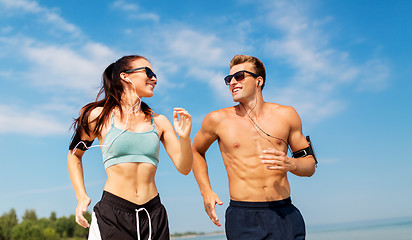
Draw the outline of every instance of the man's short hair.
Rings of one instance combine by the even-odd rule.
[[[255,57],[247,55],[235,55],[230,62],[230,68],[234,67],[233,66],[247,62],[249,62],[253,64],[255,72],[257,75],[262,77],[263,79],[263,83],[261,86],[262,91],[265,85],[266,77],[266,73],[264,63],[263,65],[262,61]]]

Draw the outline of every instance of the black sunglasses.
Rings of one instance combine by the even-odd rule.
[[[245,73],[247,73],[256,78],[260,75],[258,75],[256,74],[245,70],[241,70],[231,75],[226,76],[224,79],[226,85],[230,85],[230,83],[233,77],[234,77],[237,82],[243,81],[245,78]]]
[[[140,68],[136,68],[129,70],[125,71],[125,73],[130,73],[140,70],[145,69],[146,74],[149,79],[153,78],[153,77],[157,79],[156,74],[148,67],[138,67]]]

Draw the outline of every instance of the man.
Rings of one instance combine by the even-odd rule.
[[[314,174],[316,161],[312,149],[302,133],[302,126],[300,118],[294,108],[273,103],[264,102],[262,93],[265,83],[266,74],[264,64],[258,59],[252,56],[238,55],[230,61],[230,74],[225,79],[234,100],[238,105],[211,112],[204,119],[201,128],[195,137],[192,148],[194,156],[193,171],[203,197],[205,210],[214,224],[221,226],[215,211],[215,204],[223,204],[217,195],[212,190],[209,179],[205,154],[212,143],[217,139],[228,176],[230,197],[230,204],[226,212],[225,228],[227,239],[246,240],[265,239],[305,239],[305,228],[304,221],[298,209],[291,204],[290,195],[290,188],[287,176],[287,171],[299,176],[310,176]],[[293,152],[304,153],[298,158],[287,158],[288,144]]]

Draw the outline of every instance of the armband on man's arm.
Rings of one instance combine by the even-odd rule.
[[[69,147],[69,150],[78,149],[84,151],[88,149],[92,144],[94,140],[89,141],[85,140],[81,140],[80,135],[78,132],[76,132],[73,137]]]
[[[317,166],[318,162],[313,148],[312,142],[311,144],[310,137],[308,136],[306,136],[306,139],[309,145],[308,147],[294,152],[292,154],[293,157],[296,158],[304,157],[310,155],[312,155],[316,163]]]

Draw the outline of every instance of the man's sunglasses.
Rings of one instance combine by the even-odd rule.
[[[129,70],[125,71],[125,73],[130,73],[140,70],[145,69],[146,74],[149,79],[153,78],[153,77],[157,79],[156,74],[148,67],[138,67],[140,68],[136,68]]]
[[[226,85],[230,85],[230,83],[233,77],[238,82],[243,81],[245,78],[245,73],[247,73],[251,75],[256,78],[260,75],[258,75],[256,74],[245,70],[241,70],[231,75],[226,76],[224,79]]]

